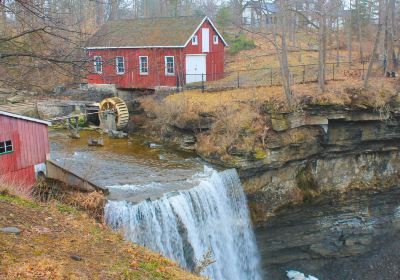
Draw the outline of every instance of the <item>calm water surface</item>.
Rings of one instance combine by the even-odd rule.
[[[87,143],[89,137],[98,138],[99,134],[93,131],[81,131],[81,139],[70,139],[65,131],[54,131],[50,133],[51,149],[51,158],[77,174],[100,186],[110,187],[111,192],[110,199],[137,201],[150,197],[157,197],[166,192],[182,189],[183,184],[187,189],[191,186],[185,181],[204,169],[204,163],[193,153],[180,151],[172,146],[166,147],[139,136],[134,136],[129,139],[110,139],[104,134],[104,147],[89,147]],[[122,195],[121,189],[125,190]]]

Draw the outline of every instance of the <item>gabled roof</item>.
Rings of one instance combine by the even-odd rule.
[[[193,16],[191,17],[172,17],[150,18],[146,18],[127,20],[110,21],[104,24],[86,43],[86,49],[100,49],[123,48],[152,48],[156,47],[165,48],[181,48],[186,46],[194,35],[206,20],[210,23],[220,37],[224,44],[228,45],[215,26],[208,17],[199,17]]]
[[[42,124],[49,126],[51,126],[51,122],[46,121],[38,119],[25,116],[17,114],[7,112],[3,111],[0,111],[0,115],[2,115],[18,119],[26,120],[27,121],[34,122]]]
[[[279,6],[275,3],[267,2],[256,0],[254,1],[248,1],[245,5],[253,8],[262,11],[267,14],[274,14],[279,12]]]

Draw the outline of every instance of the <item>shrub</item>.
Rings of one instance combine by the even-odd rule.
[[[230,42],[230,46],[229,51],[230,54],[234,55],[238,53],[243,50],[247,50],[254,49],[256,46],[253,40],[246,38],[245,35],[241,34]]]

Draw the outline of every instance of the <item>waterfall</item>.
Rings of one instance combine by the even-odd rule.
[[[218,172],[206,167],[204,173],[191,178],[190,183],[195,182],[196,186],[190,189],[168,193],[154,201],[147,200],[137,204],[133,204],[125,201],[109,201],[105,208],[106,222],[115,229],[123,229],[125,238],[148,248],[176,261],[183,267],[192,270],[195,266],[196,260],[202,260],[205,253],[211,251],[212,259],[216,261],[203,271],[203,275],[215,280],[247,280],[254,280],[261,279],[259,267],[259,258],[248,212],[246,199],[236,170],[229,170]]]

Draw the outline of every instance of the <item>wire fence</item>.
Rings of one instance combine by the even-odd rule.
[[[177,88],[181,91],[196,89],[200,89],[203,91],[213,91],[238,88],[255,87],[263,87],[282,86],[282,78],[280,68],[260,68],[256,69],[247,69],[234,71],[230,71],[223,73],[201,74],[186,74],[185,83],[182,83],[177,79]],[[360,80],[364,79],[368,69],[368,61],[360,62],[334,62],[325,64],[325,81]],[[289,66],[290,74],[290,79],[291,85],[300,84],[314,83],[318,82],[319,64],[303,64],[297,65]],[[385,71],[387,64],[386,60],[375,60],[372,68],[371,77],[396,77],[397,73]]]

